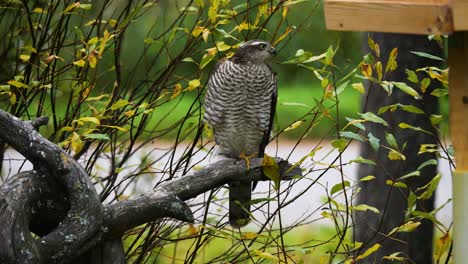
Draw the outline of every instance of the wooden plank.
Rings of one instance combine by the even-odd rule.
[[[459,32],[450,37],[449,44],[449,56],[448,60],[450,69],[449,78],[450,122],[450,135],[455,151],[456,171],[468,171],[468,88],[468,32]]]
[[[457,31],[467,31],[468,29],[468,1],[464,0],[452,0],[453,7],[453,11],[454,29]]]
[[[373,0],[369,1],[365,0],[325,0],[324,10],[325,14],[326,25],[328,29],[335,30],[364,31],[389,32],[420,34],[447,34],[453,32],[453,25],[450,7],[448,0]]]

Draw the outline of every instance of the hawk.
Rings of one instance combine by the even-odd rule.
[[[238,159],[245,158],[249,164],[248,159],[254,157],[263,157],[265,148],[269,141],[272,128],[277,98],[277,87],[276,74],[272,71],[269,61],[272,56],[276,54],[276,50],[269,42],[261,40],[251,40],[241,44],[233,56],[228,59],[222,59],[217,63],[208,80],[208,87],[205,97],[204,106],[205,110],[204,120],[214,129],[215,141],[219,148],[219,154],[231,158]],[[242,181],[229,183],[229,221],[231,226],[238,228],[246,225],[249,221],[252,186],[251,182]]]

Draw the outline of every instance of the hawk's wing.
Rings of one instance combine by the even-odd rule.
[[[211,73],[208,82],[208,88],[205,95],[204,106],[205,110],[204,117],[204,121],[208,123],[213,128],[221,123],[223,119],[224,113],[224,107],[218,103],[223,99],[218,97],[220,96],[217,93],[218,88],[215,86],[220,84],[214,80],[220,74],[219,69],[226,61],[226,58],[222,59],[216,64]]]
[[[275,116],[277,100],[277,84],[276,75],[274,78],[274,91],[271,98],[270,113],[270,118],[269,122],[268,129],[264,131],[264,132],[261,143],[259,147],[259,157],[263,157],[264,155],[265,149],[268,144],[270,140],[271,130],[272,132],[274,118]]]

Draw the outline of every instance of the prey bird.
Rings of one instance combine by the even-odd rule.
[[[272,70],[269,62],[272,56],[276,54],[276,50],[269,42],[261,40],[250,40],[241,44],[232,57],[228,59],[224,58],[219,61],[210,75],[204,103],[204,120],[214,129],[215,141],[219,148],[219,153],[224,156],[236,159],[245,159],[249,167],[249,158],[264,156],[265,148],[270,139],[277,99],[277,82],[276,75]],[[252,182],[240,181],[229,183],[229,221],[231,226],[238,228],[246,225],[250,218],[250,207],[252,188]]]

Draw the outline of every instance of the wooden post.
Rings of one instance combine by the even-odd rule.
[[[456,170],[453,175],[453,227],[454,245],[453,251],[454,259],[454,263],[458,264],[465,263],[468,258],[468,252],[467,248],[468,242],[468,231],[466,227],[466,223],[468,219],[468,116],[468,32],[460,32],[452,35],[449,40],[449,64],[450,70],[449,75],[450,115],[450,130],[451,138],[455,151]]]

